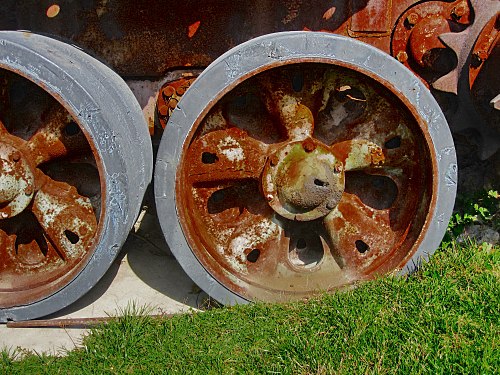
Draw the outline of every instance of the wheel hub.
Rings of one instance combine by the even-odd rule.
[[[309,138],[304,141],[293,142],[286,145],[273,154],[267,161],[262,180],[262,187],[269,204],[275,212],[288,219],[299,221],[309,221],[325,216],[336,207],[341,198],[344,188],[344,176],[342,163],[338,161],[328,147],[315,140]]]
[[[32,199],[34,194],[34,174],[29,164],[18,149],[5,141],[0,141],[0,218],[5,219],[15,216],[22,212],[28,206]]]

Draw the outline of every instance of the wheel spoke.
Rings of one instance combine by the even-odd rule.
[[[213,131],[203,136],[192,144],[189,149],[190,153],[187,159],[186,164],[188,168],[188,175],[192,183],[203,182],[211,182],[227,180],[256,179],[260,176],[266,160],[267,146],[260,142],[250,137],[243,131],[237,128],[232,128],[225,130]]]
[[[345,171],[348,171],[364,169],[370,167],[376,167],[384,164],[385,160],[382,148],[372,142],[365,140],[351,140],[337,143],[331,147],[333,153],[336,157],[344,166]]]
[[[64,108],[59,105],[56,107],[52,107],[46,114],[43,124],[29,140],[27,146],[32,155],[36,166],[54,159],[69,155],[82,154],[90,151],[87,141],[76,122],[72,121],[71,117]]]
[[[336,208],[326,217],[324,222],[333,246],[334,258],[341,259],[342,267],[362,275],[377,266],[378,258],[383,257],[391,252],[397,244],[398,234],[393,230],[390,209],[376,210],[366,205],[355,195],[345,192],[342,199]]]
[[[47,176],[46,181],[35,197],[32,210],[38,221],[45,232],[48,239],[63,260],[68,261],[81,258],[81,257],[89,247],[97,229],[97,221],[89,199],[79,194],[76,189],[66,183],[55,181]]]
[[[249,217],[243,222],[235,228],[232,234],[227,240],[226,244],[223,245],[224,250],[224,260],[232,271],[238,272],[242,274],[248,274],[257,273],[271,282],[276,273],[276,267],[279,261],[280,254],[279,253],[281,236],[279,235],[281,230],[279,226],[273,222],[271,217],[263,217],[257,218],[253,217]]]
[[[260,79],[259,82],[261,89],[261,96],[270,115],[277,121],[279,125],[285,132],[289,140],[301,140],[311,136],[314,130],[314,117],[310,107],[312,105],[310,97],[305,98],[301,95],[285,93],[290,90],[280,86],[278,81],[267,79]]]

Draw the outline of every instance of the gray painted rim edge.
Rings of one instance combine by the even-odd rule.
[[[165,238],[173,254],[191,279],[209,295],[224,304],[245,303],[249,301],[231,291],[209,274],[191,250],[185,238],[177,216],[175,193],[175,179],[183,145],[191,127],[214,97],[226,87],[234,84],[241,77],[259,69],[281,61],[297,60],[303,58],[317,58],[354,65],[380,77],[389,83],[405,97],[427,124],[436,157],[438,178],[436,199],[433,213],[429,220],[429,225],[416,252],[401,270],[400,274],[411,273],[436,250],[445,233],[452,211],[456,194],[458,170],[455,149],[449,128],[441,109],[430,92],[414,74],[390,56],[374,47],[352,39],[333,34],[310,32],[284,32],[262,36],[244,43],[227,52],[210,64],[192,85],[179,103],[170,120],[161,141],[158,153],[155,172],[155,194],[158,216]]]

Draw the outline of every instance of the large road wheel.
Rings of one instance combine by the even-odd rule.
[[[52,313],[74,302],[96,284],[112,263],[125,240],[138,214],[143,196],[152,174],[152,151],[148,131],[141,110],[132,93],[120,77],[101,63],[74,47],[50,38],[25,32],[0,32],[0,300],[0,321],[32,319]]]
[[[228,304],[253,300],[278,301],[302,298],[317,292],[333,290],[392,271],[408,272],[437,248],[446,228],[455,199],[457,167],[453,142],[443,114],[430,93],[417,77],[390,56],[370,46],[344,37],[322,33],[290,32],[263,36],[236,47],[212,63],[187,91],[167,125],[158,154],[155,179],[155,191],[158,214],[166,240],[184,270],[205,291],[220,302]]]

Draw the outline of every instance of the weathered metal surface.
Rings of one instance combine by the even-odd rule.
[[[258,0],[250,2],[233,2],[225,0],[211,0],[202,2],[190,0],[179,3],[171,0],[159,1],[136,0],[88,1],[61,0],[57,2],[4,0],[0,12],[0,29],[24,29],[51,35],[67,40],[104,61],[124,77],[139,79],[160,79],[173,70],[189,67],[204,67],[230,48],[260,35],[279,31],[302,30],[321,31],[354,37],[393,55],[430,85],[439,90],[467,96],[467,89],[458,90],[458,72],[462,71],[464,51],[449,45],[463,45],[462,32],[477,36],[478,31],[470,32],[477,24],[480,30],[484,25],[481,19],[486,11],[489,19],[496,11],[497,0],[432,0],[428,1],[406,0],[399,1],[385,0],[318,0],[305,2],[301,0]],[[499,146],[490,140],[498,136],[481,124],[477,126],[484,144],[479,145],[484,157],[490,156]],[[475,110],[467,109],[465,115],[447,115],[452,128],[477,127],[469,120],[476,115]],[[151,132],[154,128],[151,113],[155,112],[154,105],[147,115]],[[447,102],[457,102],[453,98],[440,101],[447,112]],[[159,116],[160,128],[164,125],[166,116]],[[466,44],[469,54],[474,40]],[[168,108],[160,106],[163,113],[169,112]],[[442,42],[442,33],[449,40]],[[158,96],[156,89],[150,96]]]
[[[457,63],[454,69],[431,84],[434,89],[455,95],[441,102],[452,130],[458,132],[472,128],[479,134],[478,141],[478,153],[482,160],[487,159],[496,153],[500,147],[500,131],[498,127],[498,115],[489,109],[489,102],[498,95],[498,75],[496,71],[498,63],[498,42],[496,38],[498,26],[497,21],[500,10],[500,2],[495,0],[471,0],[470,5],[473,10],[474,16],[472,24],[464,30],[460,32],[445,33],[439,36],[440,40],[457,55]],[[482,57],[488,57],[484,64],[477,59]],[[483,49],[485,41],[487,45],[487,49]]]
[[[159,91],[156,106],[158,119],[162,129],[165,129],[167,122],[180,99],[195,79],[197,74],[189,73],[185,73],[183,77],[173,81],[166,82]]]
[[[426,83],[431,83],[454,68],[456,63],[456,58],[450,49],[440,41],[439,36],[444,33],[460,31],[471,24],[473,19],[472,10],[466,0],[458,0],[453,2],[437,1],[422,2],[406,10],[400,17],[394,28],[392,39],[391,51],[393,56],[418,75],[424,78]]]
[[[99,213],[101,189],[95,160],[88,143],[79,126],[62,106],[37,86],[12,73],[2,70],[2,90],[11,93],[2,106],[1,120],[7,125],[0,124],[0,198],[2,202],[0,208],[0,309],[31,303],[37,299],[46,298],[71,280],[81,269],[83,262],[93,252],[93,240],[98,231],[97,220]],[[31,107],[24,107],[24,100],[37,100]],[[60,173],[63,166],[73,169],[73,173]],[[8,110],[7,102],[13,104]],[[22,88],[22,94],[18,92]]]
[[[474,45],[469,66],[469,84],[473,103],[475,108],[480,116],[494,129],[498,132],[500,138],[500,76],[497,71],[500,65],[500,12],[493,17],[489,21],[484,27]]]
[[[437,200],[437,181],[445,178],[436,169],[435,149],[428,132],[428,117],[400,97],[400,91],[390,84],[380,83],[378,74],[392,64],[390,69],[397,69],[398,63],[362,45],[324,34],[293,33],[271,35],[246,44],[219,59],[195,81],[169,123],[174,128],[163,138],[158,157],[156,194],[159,215],[167,240],[173,241],[171,248],[184,268],[208,293],[225,303],[245,300],[283,300],[300,298],[320,290],[330,290],[401,267],[413,257],[429,229]],[[178,232],[162,213],[172,188],[167,181],[175,175],[175,211],[187,244],[182,248]],[[419,80],[414,80],[402,89],[405,94],[418,89],[417,107],[424,104]],[[183,147],[172,161],[164,143],[178,142],[183,139]],[[356,50],[359,63],[340,61],[347,49]],[[330,60],[324,50],[333,45],[337,46]],[[210,101],[199,91],[201,87],[211,92]],[[378,73],[367,73],[365,63]],[[186,254],[192,251],[195,261]],[[199,271],[197,261],[205,273]]]
[[[194,132],[194,136],[186,144],[177,179],[177,200],[179,217],[194,252],[211,274],[247,299],[289,298],[308,295],[314,291],[335,288],[376,274],[380,267],[391,270],[411,251],[412,245],[423,225],[430,204],[432,175],[431,158],[419,123],[390,90],[354,70],[304,62],[267,71],[245,81],[221,98]],[[376,188],[379,176],[386,176],[396,188],[385,201],[393,200],[390,206],[375,210],[359,191],[369,186]],[[365,171],[365,179],[350,179],[350,171]],[[302,280],[304,270],[310,271],[306,285]],[[399,140],[392,147],[385,145],[393,139]],[[344,191],[344,184],[349,185],[349,192]]]
[[[53,2],[34,0],[3,0],[0,16],[0,29],[27,30],[57,36],[70,41],[103,60],[115,69],[120,75],[128,77],[160,77],[173,68],[189,66],[206,66],[230,48],[255,37],[274,32],[294,30],[319,30],[346,35],[351,34],[388,52],[390,40],[390,31],[398,16],[417,0],[392,1],[386,0],[316,0],[312,1],[292,0],[264,0],[250,1],[210,0],[202,2],[197,0],[177,1],[169,0],[161,1],[139,0],[78,1],[64,0]],[[50,9],[50,5],[58,5],[58,10]]]

